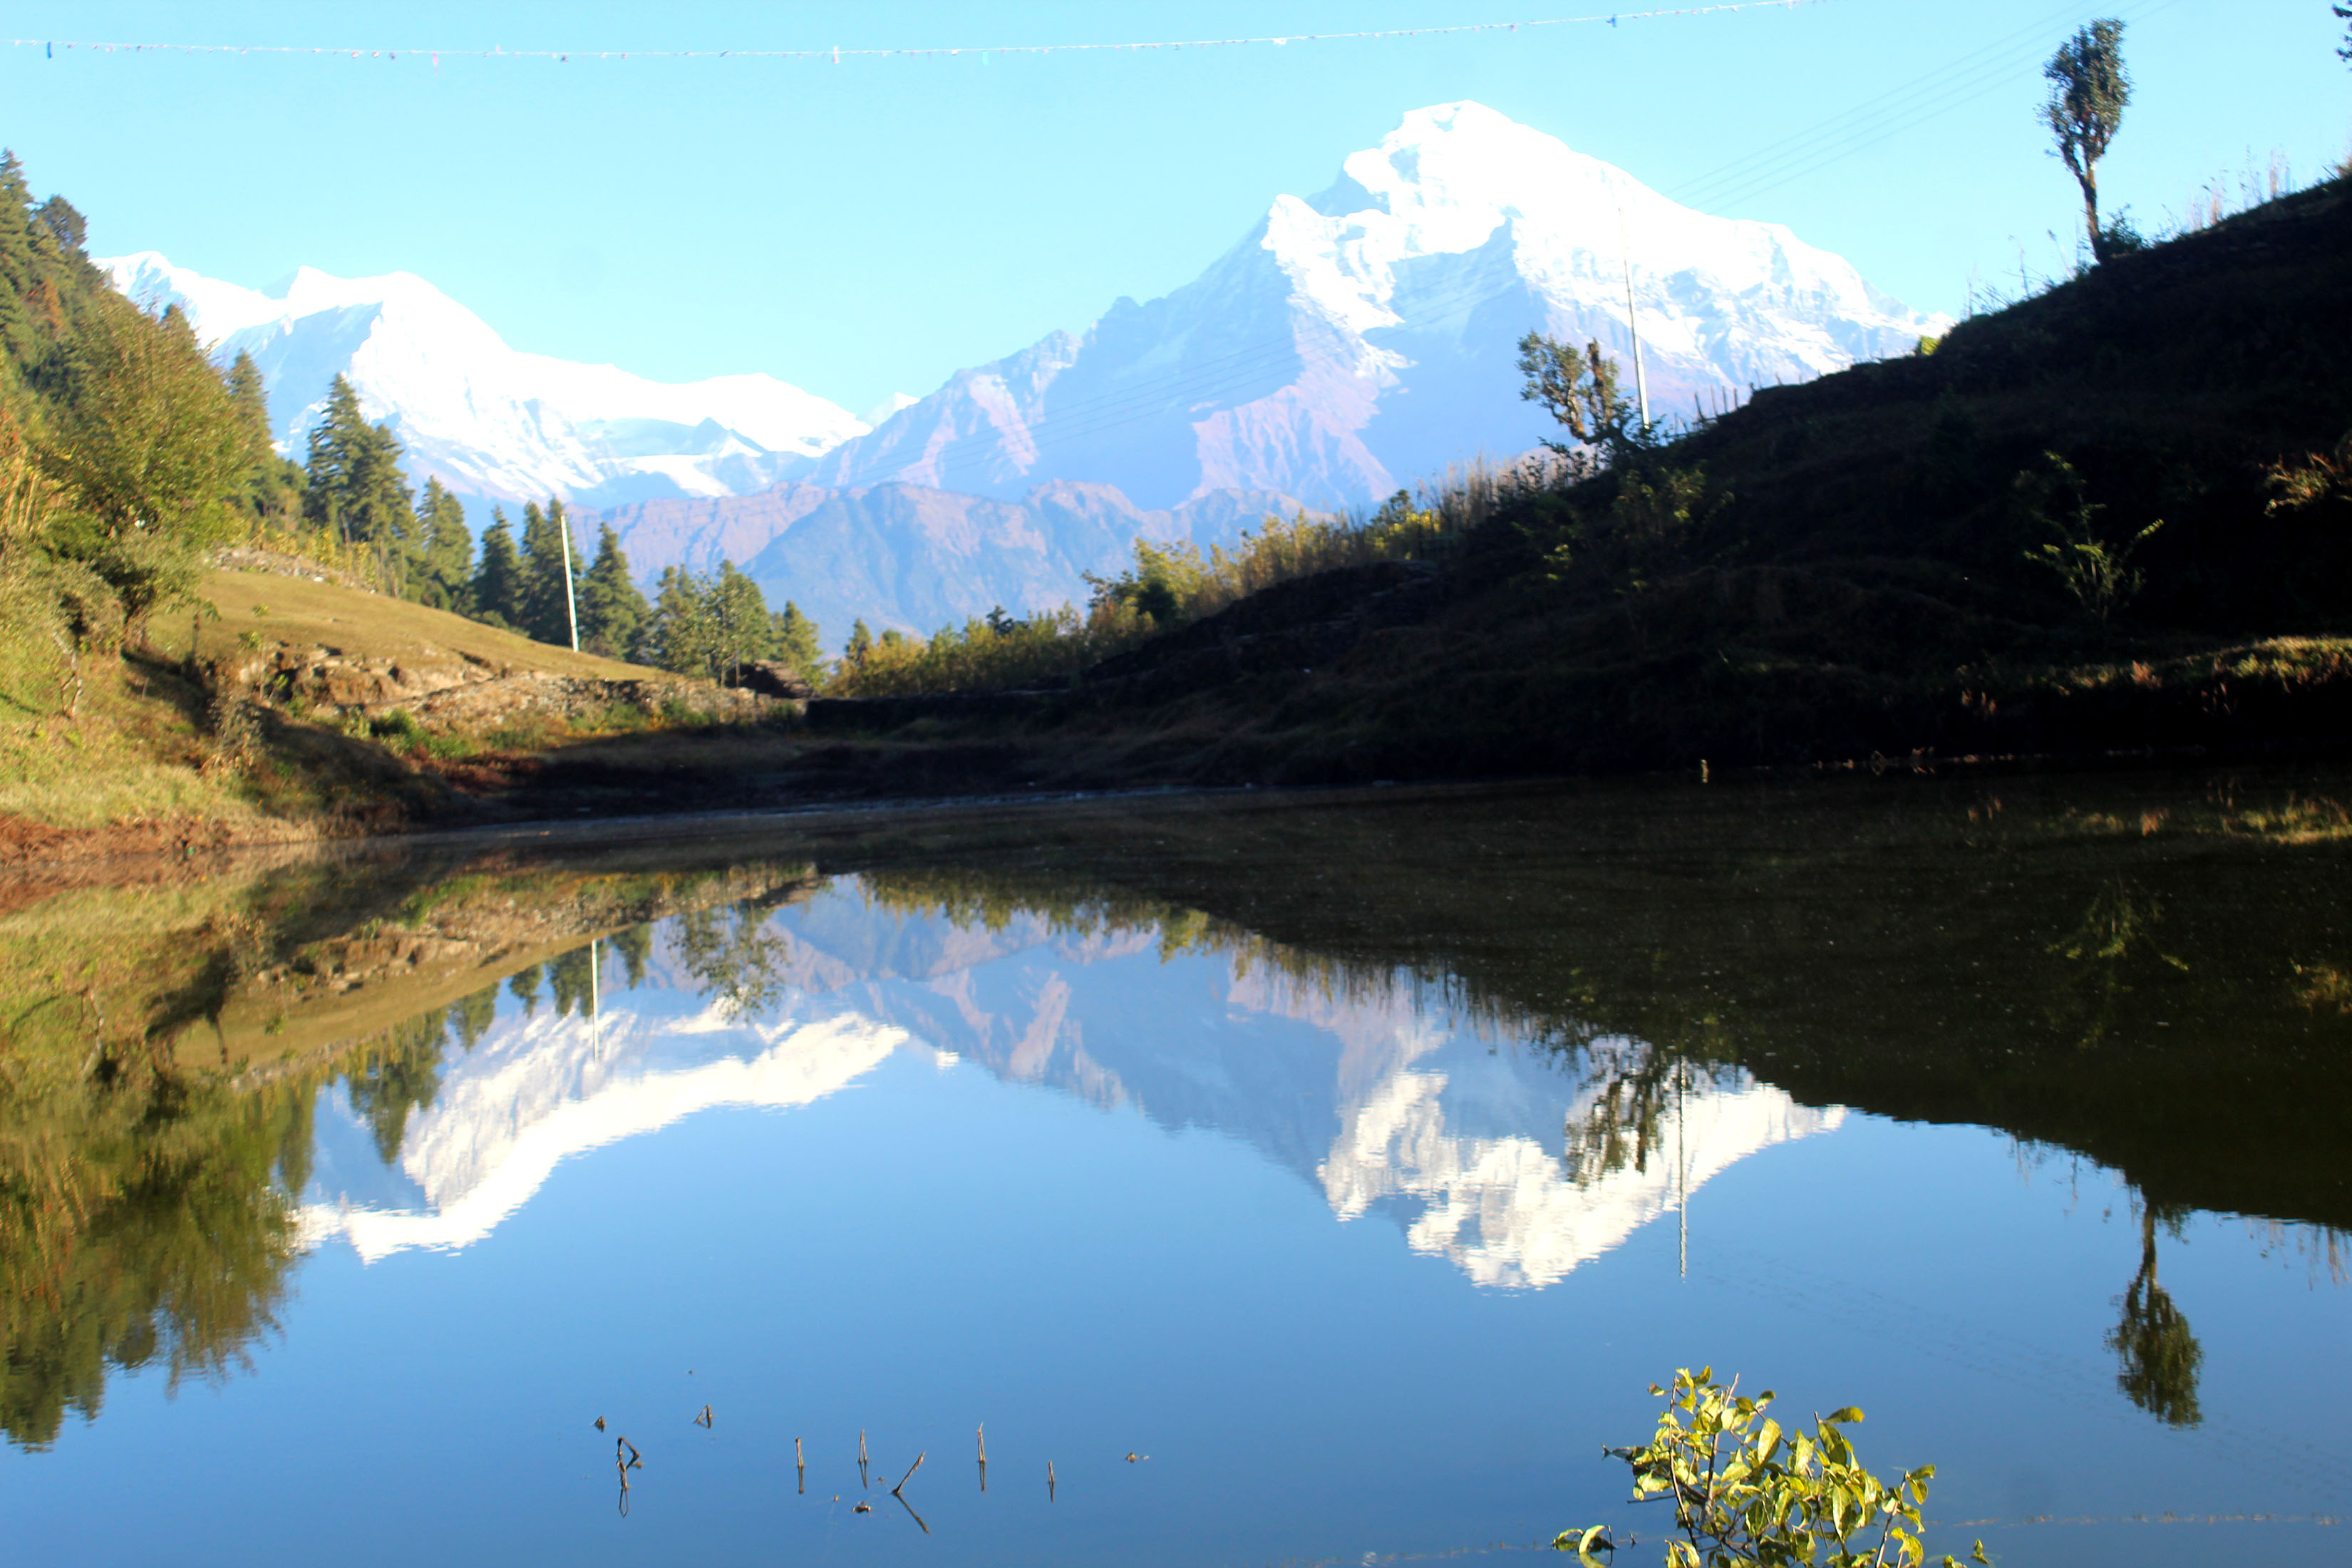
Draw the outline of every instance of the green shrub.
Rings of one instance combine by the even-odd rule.
[[[386,742],[396,750],[413,750],[425,739],[425,732],[415,718],[405,710],[395,709],[389,713],[368,721],[368,731],[373,737]]]
[[[1667,1404],[1650,1445],[1606,1450],[1632,1468],[1637,1500],[1671,1500],[1680,1536],[1665,1539],[1666,1568],[1763,1568],[1801,1563],[1833,1568],[1910,1568],[1924,1562],[1921,1512],[1935,1468],[1929,1464],[1904,1474],[1891,1488],[1860,1465],[1842,1426],[1862,1422],[1863,1412],[1851,1406],[1815,1419],[1812,1436],[1788,1433],[1766,1413],[1774,1394],[1750,1399],[1712,1381],[1711,1369],[1677,1370],[1671,1391],[1651,1386]],[[1588,1568],[1601,1568],[1594,1551],[1614,1551],[1602,1525],[1561,1532],[1553,1549],[1576,1552]],[[1989,1562],[1979,1541],[1971,1556],[1979,1564]],[[1946,1555],[1944,1568],[1958,1568],[1957,1560]]]

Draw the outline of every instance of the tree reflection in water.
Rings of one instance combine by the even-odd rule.
[[[238,1092],[223,1083],[195,1083],[146,1061],[105,1058],[106,1069],[81,1074],[49,1062],[10,1059],[0,1090],[0,1428],[16,1446],[38,1449],[56,1441],[68,1411],[96,1419],[110,1370],[163,1366],[172,1385],[189,1376],[219,1378],[244,1363],[246,1346],[275,1327],[298,1247],[290,1190],[276,1170],[297,1149],[307,1161],[313,1082]]]
[[[2156,1232],[2159,1218],[2179,1239],[2185,1216],[2178,1212],[2159,1213],[2158,1204],[2141,1200],[2142,1258],[2140,1268],[2120,1301],[2122,1317],[2105,1342],[2119,1357],[2117,1385],[2137,1406],[2177,1428],[2195,1426],[2202,1422],[2197,1388],[2203,1352],[2186,1318],[2158,1282]]]
[[[968,850],[995,869],[968,869],[944,825],[909,848],[843,847],[835,858],[879,909],[996,929],[1017,912],[1067,933],[1150,932],[1162,957],[1214,953],[1331,996],[1422,985],[1519,1040],[1556,1047],[1563,1070],[1594,1092],[1563,1131],[1567,1173],[1584,1184],[1676,1157],[1677,1100],[1739,1079],[1769,1084],[1798,1101],[1926,1123],[1991,1127],[2100,1163],[2142,1195],[2142,1261],[2107,1339],[2124,1395],[2170,1426],[2198,1423],[2202,1348],[2158,1278],[2155,1226],[2202,1210],[2285,1215],[2334,1244],[2352,1219],[2340,1174],[2352,1101],[2352,963],[2341,817],[2243,791],[2207,804],[2091,813],[2091,786],[2051,786],[2043,810],[2022,782],[1982,813],[1946,795],[1606,796],[1566,811],[1553,795],[1496,794],[1433,812],[1373,803],[1296,808],[1174,805],[1139,833],[1131,807],[1022,821],[1018,846]],[[370,876],[302,868],[193,905],[110,893],[0,919],[0,977],[20,996],[0,1041],[0,1428],[21,1446],[54,1441],[68,1410],[96,1414],[109,1367],[164,1366],[172,1377],[222,1375],[276,1322],[297,1248],[290,1199],[309,1183],[314,1099],[338,1079],[388,1163],[442,1090],[443,1064],[491,1027],[501,986],[562,1016],[593,1008],[599,986],[681,984],[730,1018],[770,1015],[783,1002],[793,951],[769,914],[819,885],[809,846],[780,827],[774,846],[730,840],[699,870],[417,867]],[[468,950],[492,986],[387,1027],[408,976],[385,965],[331,986],[338,951],[381,924],[390,935]],[[305,1016],[331,1014],[354,993],[373,1008],[361,1044],[320,1025],[293,1055]],[[239,997],[247,998],[246,1060],[278,1065],[230,1078]],[[2311,1123],[2305,1137],[2276,1136],[2284,1106]],[[178,1059],[165,1041],[175,1030],[204,1047]]]

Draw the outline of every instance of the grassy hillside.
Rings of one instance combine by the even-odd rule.
[[[215,569],[202,575],[195,603],[156,616],[143,642],[116,656],[77,649],[66,639],[10,638],[0,651],[0,858],[306,837],[511,815],[507,798],[551,748],[582,738],[759,717],[759,700],[677,677],[540,643],[441,611],[304,574]]]

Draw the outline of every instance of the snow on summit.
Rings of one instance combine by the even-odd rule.
[[[833,485],[901,479],[1010,499],[1055,479],[1115,485],[1141,506],[1166,507],[1222,489],[1283,491],[1318,503],[1368,502],[1479,452],[1507,458],[1551,433],[1540,412],[1519,399],[1515,344],[1529,330],[1601,345],[1629,363],[1628,267],[1654,409],[1686,413],[1695,395],[1726,397],[1900,353],[1946,324],[1874,291],[1849,263],[1771,224],[1710,216],[1674,204],[1627,174],[1481,104],[1466,101],[1412,110],[1379,145],[1347,156],[1336,184],[1317,196],[1276,195],[1258,226],[1192,283],[1146,305],[1120,300],[1081,337],[1055,334],[1017,355],[958,374],[945,387],[822,458],[813,478]]]
[[[727,375],[688,384],[659,384],[609,365],[584,364],[513,350],[480,318],[414,273],[345,279],[305,266],[272,289],[254,289],[201,276],[152,251],[100,261],[121,291],[152,309],[178,303],[223,360],[249,351],[268,382],[273,428],[284,449],[296,456],[336,374],[349,376],[371,418],[388,419],[406,447],[412,478],[436,475],[459,494],[511,501],[555,495],[593,506],[667,495],[717,496],[761,489],[868,426],[830,402],[764,374]]]

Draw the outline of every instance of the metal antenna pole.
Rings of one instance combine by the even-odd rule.
[[[551,505],[558,510],[558,521],[567,601],[567,616],[572,651],[579,651],[577,616],[572,563],[572,552],[569,515],[561,511],[561,502],[551,500]]]
[[[1628,312],[1629,331],[1632,341],[1640,413],[1643,429],[1647,430],[1651,423],[1643,363],[1634,308],[1634,296],[1630,263],[1630,244],[1625,213],[1621,205],[1621,255],[1623,266]]]
[[[1686,1082],[1684,1073],[1686,1069],[1677,1068],[1676,1137],[1677,1189],[1679,1219],[1679,1261],[1681,1277],[1686,1279],[1688,1263],[1686,1118],[1684,1091]]]

